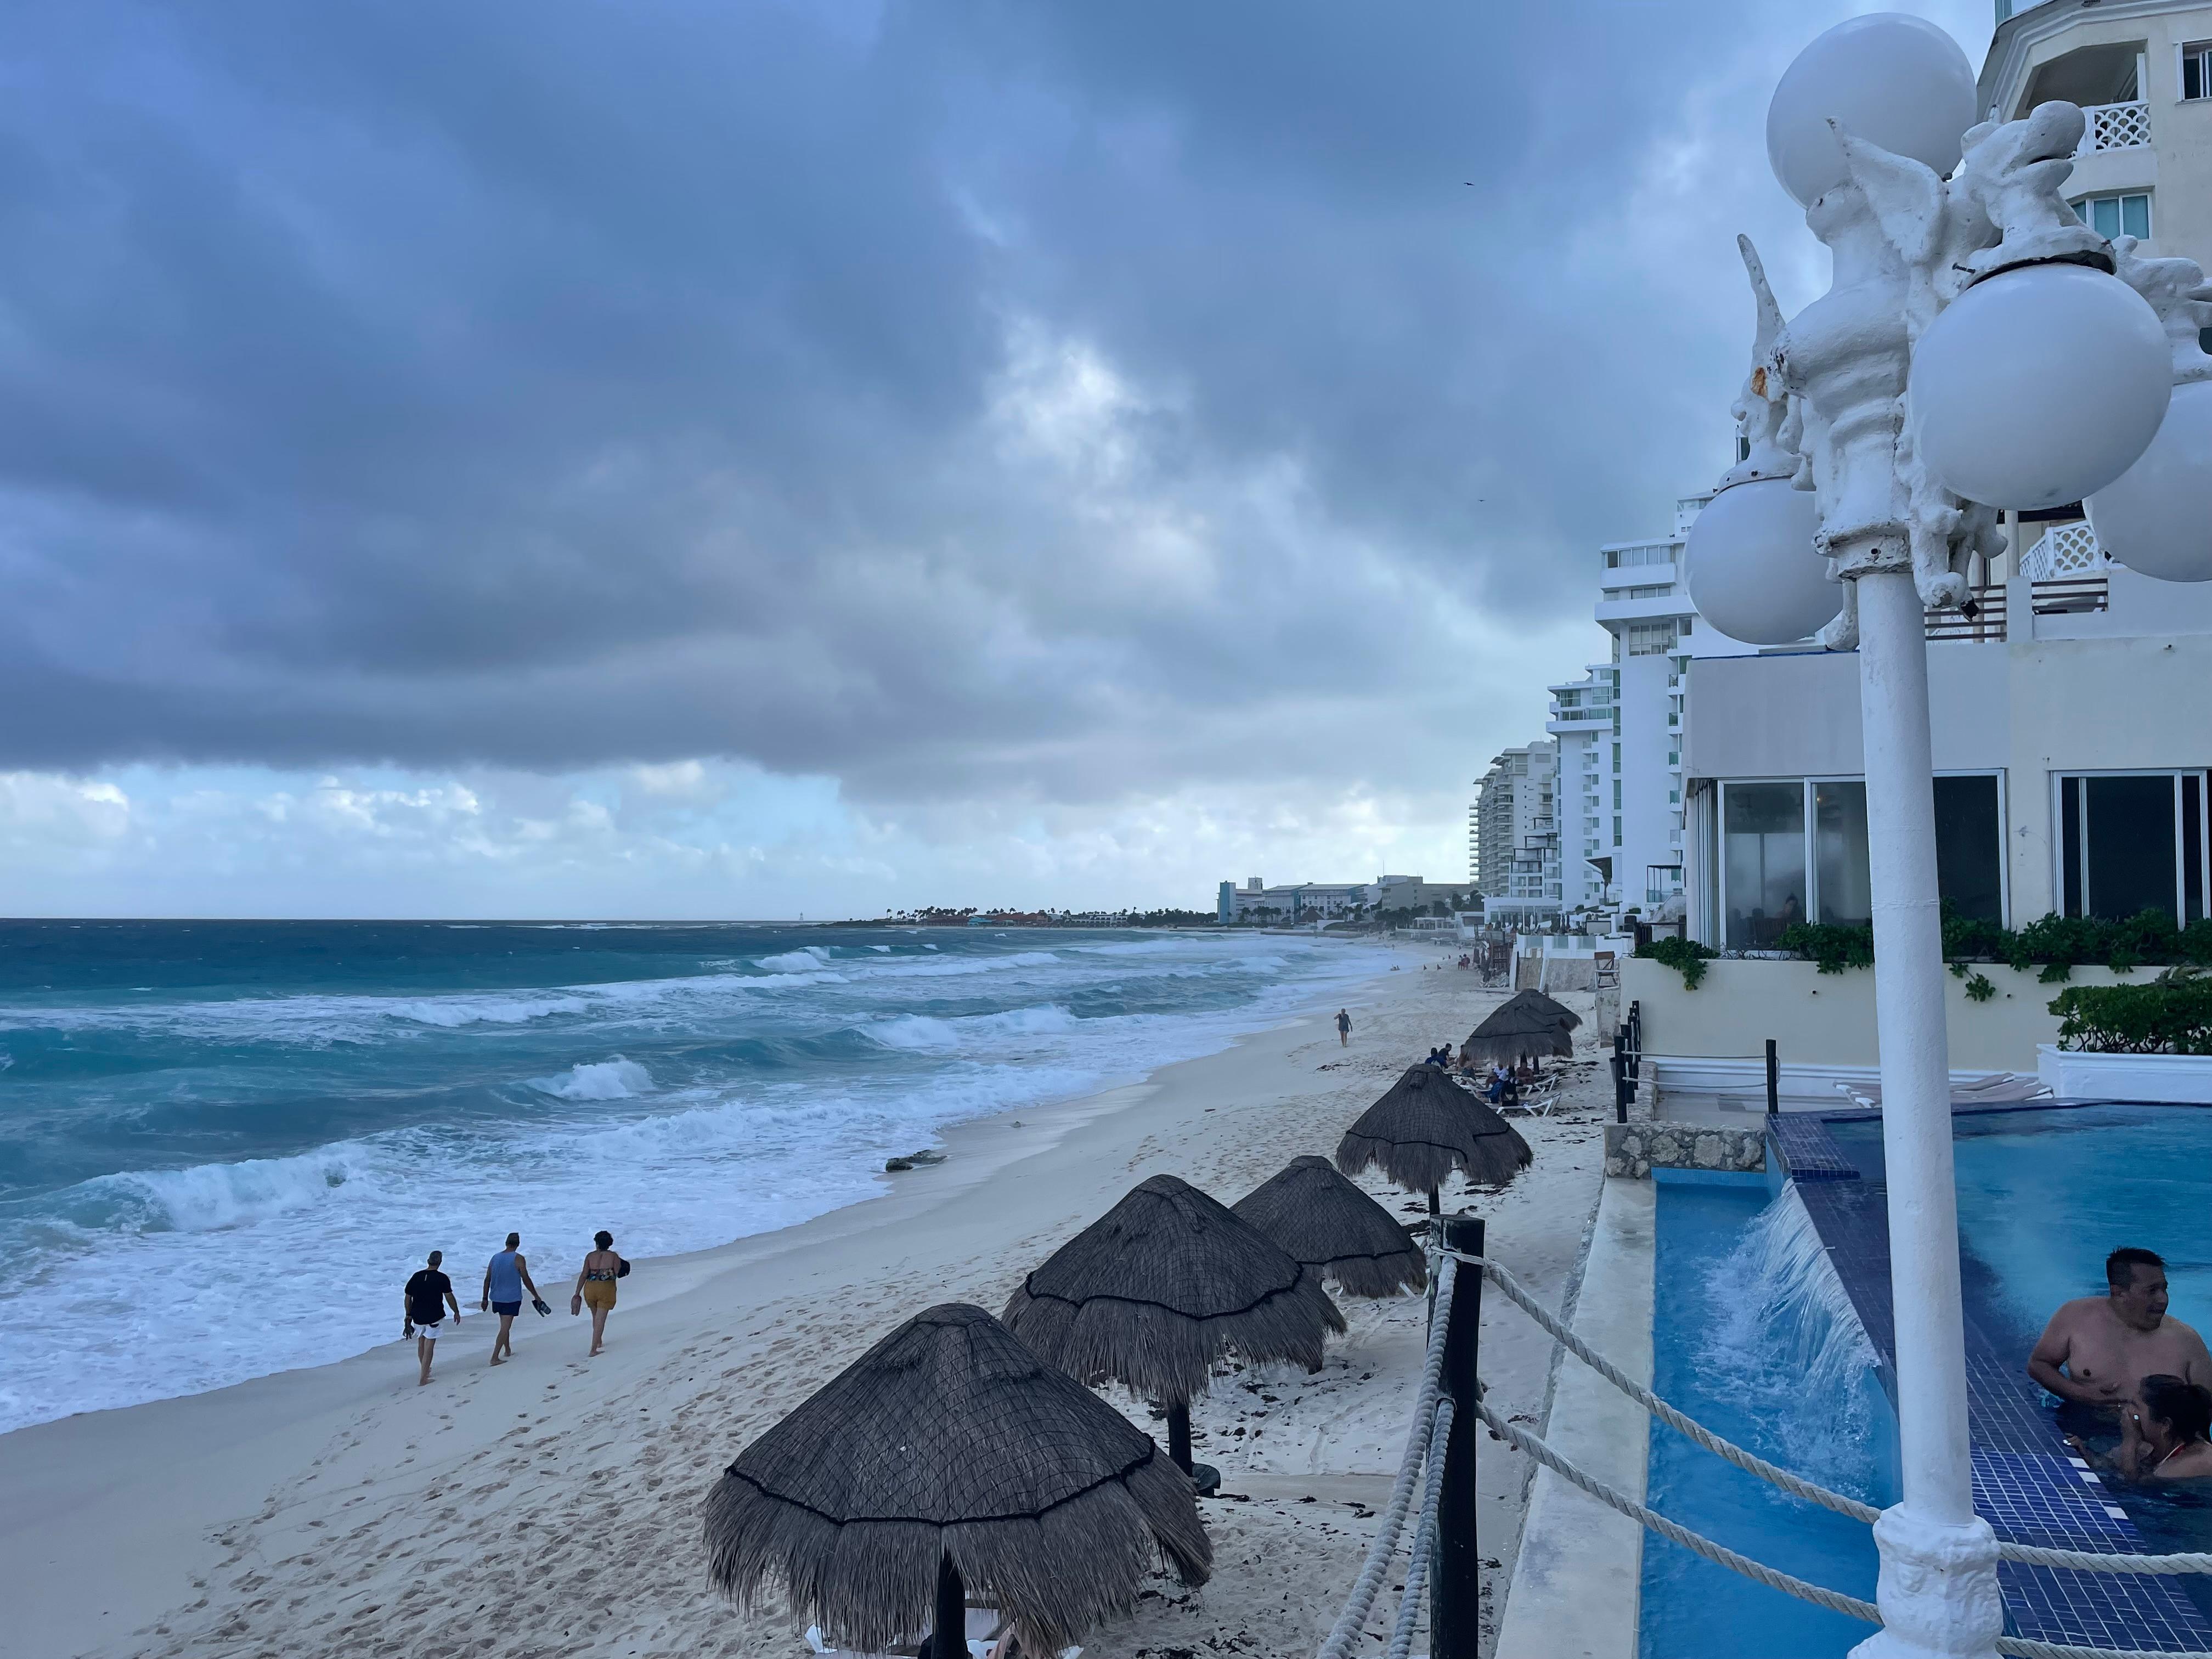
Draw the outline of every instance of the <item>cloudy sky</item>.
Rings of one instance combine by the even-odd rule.
[[[18,0],[0,60],[0,913],[743,916],[873,913],[906,903],[1206,905],[1218,879],[1464,878],[1469,784],[1497,748],[1540,733],[1546,685],[1595,659],[1595,546],[1656,530],[1722,466],[1752,318],[1731,235],[1753,233],[1790,309],[1818,294],[1826,262],[1767,171],[1759,134],[1772,81],[1802,43],[1860,4],[1575,0],[1530,5],[608,0],[169,3]],[[1980,62],[1989,0],[1922,5]]]

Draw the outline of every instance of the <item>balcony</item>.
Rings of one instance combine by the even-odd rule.
[[[2146,147],[2151,143],[2149,106],[2146,100],[2084,106],[2086,125],[2083,139],[2075,154],[2080,155],[2106,151]]]

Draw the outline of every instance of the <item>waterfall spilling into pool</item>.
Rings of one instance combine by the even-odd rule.
[[[1877,1382],[1878,1358],[1794,1183],[1753,1218],[1737,1246],[1707,1273],[1706,1295],[1720,1316],[1712,1359],[1714,1369],[1765,1418],[1782,1449],[1773,1460],[1810,1479],[1870,1502],[1864,1449],[1875,1435],[1875,1415],[1890,1411]]]
[[[1808,1479],[1880,1506],[1895,1499],[1894,1419],[1879,1380],[1877,1356],[1794,1186],[1771,1200],[1763,1184],[1738,1187],[1665,1183],[1659,1188],[1655,1272],[1654,1367],[1656,1392],[1711,1430]],[[1652,1430],[1648,1500],[1661,1514],[1787,1572],[1869,1600],[1878,1565],[1867,1526],[1797,1500],[1713,1456],[1662,1425]],[[1640,1659],[1779,1659],[1779,1656],[1843,1656],[1868,1633],[1867,1626],[1754,1584],[1656,1536],[1644,1545]]]

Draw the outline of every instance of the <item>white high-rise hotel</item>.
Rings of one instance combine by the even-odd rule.
[[[1556,884],[1559,909],[1636,908],[1648,916],[1682,914],[1686,857],[1691,932],[1721,940],[1725,882],[1713,843],[1730,832],[1712,826],[1712,781],[1683,772],[1693,677],[1720,699],[1696,771],[1728,773],[1731,740],[1757,710],[1734,702],[1772,703],[1787,683],[1836,668],[1814,659],[1760,665],[1755,691],[1746,665],[1692,675],[1694,659],[1826,655],[1808,643],[1761,651],[1719,635],[1696,614],[1682,577],[1688,528],[1710,495],[1680,499],[1669,535],[1602,547],[1596,618],[1612,637],[1611,661],[1590,665],[1583,678],[1554,685],[1547,730],[1556,740]],[[1996,0],[1998,25],[1980,81],[1989,113],[2009,119],[2051,98],[2082,104],[2090,120],[2068,191],[2081,217],[2106,235],[2136,234],[2148,256],[2186,255],[2212,268],[2212,6],[2204,0]],[[2076,504],[2010,526],[2018,552],[1990,574],[1994,595],[2008,576],[2016,585],[2010,620],[1973,630],[1945,629],[1930,636],[1967,641],[1966,662],[1992,643],[2061,635],[2191,635],[2207,628],[2208,593],[2194,585],[2149,582],[2105,559]],[[2039,898],[2026,915],[2072,906]],[[1695,793],[1690,829],[1685,836],[1685,793]],[[2019,782],[2005,799],[2041,799]],[[2014,840],[2033,841],[2032,826],[2015,826]],[[1820,803],[1800,815],[1814,823]]]

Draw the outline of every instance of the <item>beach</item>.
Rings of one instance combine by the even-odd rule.
[[[0,1559],[9,1562],[12,1650],[40,1656],[793,1655],[805,1646],[777,1608],[741,1613],[708,1590],[699,1537],[699,1502],[738,1450],[907,1316],[939,1301],[972,1301],[996,1313],[1025,1272],[1149,1174],[1171,1171],[1231,1202],[1302,1152],[1329,1152],[1349,1121],[1436,1042],[1459,1040],[1500,998],[1426,950],[1401,950],[1401,966],[1345,992],[1355,1027],[1345,1050],[1323,1006],[1125,1087],[956,1125],[943,1135],[945,1163],[881,1179],[880,1194],[725,1247],[640,1261],[610,1324],[607,1352],[586,1363],[585,1323],[565,1311],[574,1262],[537,1255],[532,1269],[556,1315],[518,1322],[514,1364],[486,1366],[495,1320],[473,1311],[480,1262],[449,1262],[466,1316],[441,1343],[432,1385],[416,1388],[412,1344],[392,1340],[355,1358],[180,1398],[71,1417],[0,1436]],[[1422,1302],[1346,1303],[1352,1328],[1318,1376],[1229,1369],[1193,1410],[1197,1453],[1224,1472],[1224,1496],[1201,1506],[1217,1553],[1214,1579],[1196,1593],[1158,1579],[1134,1620],[1099,1630],[1085,1651],[1102,1659],[1194,1649],[1289,1655],[1314,1647],[1346,1592],[1395,1469],[1419,1366]],[[1446,1198],[1491,1219],[1490,1249],[1555,1305],[1568,1294],[1600,1184],[1599,1073],[1589,1063],[1566,1109],[1521,1125],[1536,1163],[1503,1194]],[[1482,1357],[1492,1399],[1511,1414],[1541,1420],[1551,1346],[1511,1308],[1486,1302]],[[1506,1449],[1485,1445],[1480,1527],[1491,1606],[1501,1606],[1528,1470]],[[239,1299],[315,1293],[313,1285],[240,1285]],[[1425,1205],[1363,1180],[1409,1218]]]

